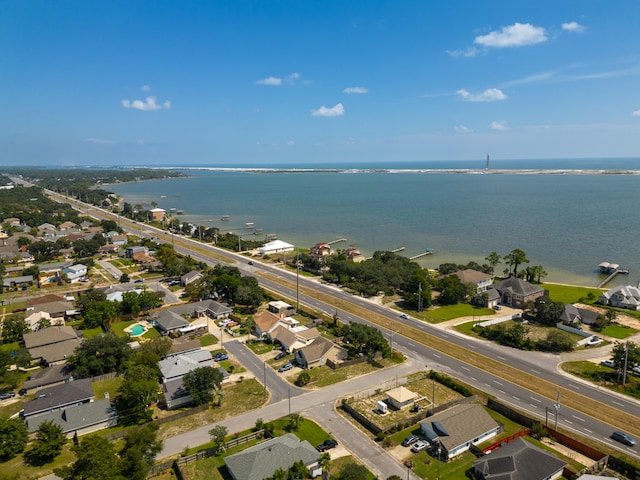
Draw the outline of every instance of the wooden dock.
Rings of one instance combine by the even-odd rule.
[[[433,254],[433,249],[429,248],[424,252],[414,256],[410,257],[409,260],[414,260],[422,257],[425,256]]]
[[[399,247],[390,251],[393,253],[395,253],[400,252],[405,250],[405,248],[406,247],[403,246]]]
[[[332,245],[336,243],[345,242],[348,240],[345,238],[341,238],[329,242],[325,242],[328,244],[326,245]]]
[[[626,269],[621,269],[618,264],[610,263],[606,262],[602,262],[599,266],[601,273],[609,273],[609,275],[602,281],[598,284],[597,288],[601,288],[615,278],[619,274],[629,274],[629,271]]]

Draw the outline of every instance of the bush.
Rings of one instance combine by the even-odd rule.
[[[472,391],[466,387],[458,383],[450,377],[444,374],[439,373],[435,371],[431,370],[429,373],[429,378],[434,380],[443,385],[459,393],[465,397],[469,397],[473,395]]]

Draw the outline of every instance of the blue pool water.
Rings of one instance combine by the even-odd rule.
[[[137,324],[131,327],[131,336],[135,336],[133,337],[139,336],[145,333],[146,330],[145,327],[139,324]]]

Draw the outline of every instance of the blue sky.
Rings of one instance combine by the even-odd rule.
[[[640,119],[640,2],[633,0],[614,2],[586,0],[492,1],[420,0],[230,1],[61,1],[0,0],[0,165],[127,165],[341,163],[483,159],[488,151],[494,159],[518,159],[601,157],[639,157]]]

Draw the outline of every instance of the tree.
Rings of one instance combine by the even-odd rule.
[[[223,378],[223,374],[217,368],[207,367],[199,367],[183,376],[183,384],[185,388],[193,398],[196,405],[201,405],[212,401],[214,393],[221,385]]]
[[[485,259],[489,264],[491,268],[490,273],[493,274],[495,270],[495,268],[500,262],[502,258],[500,255],[499,255],[494,251],[489,254]]]
[[[512,275],[517,277],[517,271],[519,266],[525,263],[529,263],[529,259],[526,257],[526,253],[520,249],[514,249],[508,254],[504,256],[504,261],[513,271]]]
[[[330,469],[332,465],[331,455],[327,452],[322,452],[318,460],[318,464],[322,469],[322,480],[330,480]]]
[[[293,431],[297,431],[299,428],[300,424],[304,421],[304,417],[297,413],[291,413],[288,417],[288,424],[287,426],[288,430]]]
[[[116,453],[114,445],[102,436],[92,435],[83,438],[79,445],[72,448],[76,455],[77,459],[71,466],[66,466],[59,469],[54,469],[54,473],[64,480],[126,480],[126,477],[122,475],[122,462]]]
[[[31,447],[25,454],[25,459],[30,465],[39,466],[53,461],[55,457],[60,454],[67,440],[62,427],[51,421],[44,421],[40,425],[36,434],[36,438]]]
[[[301,387],[306,385],[310,382],[311,378],[310,373],[306,370],[302,370],[299,374],[295,382],[296,385]]]
[[[359,465],[354,463],[347,463],[341,468],[339,475],[340,480],[368,480],[368,470],[363,465]]]
[[[155,368],[145,365],[134,365],[128,368],[124,376],[124,380],[118,390],[118,395],[116,399],[116,406],[119,418],[124,424],[132,424],[145,422],[151,420],[151,412],[148,407],[157,400],[158,382],[158,373]]]
[[[74,353],[67,361],[67,365],[77,378],[82,378],[95,376],[107,373],[124,371],[131,354],[131,349],[126,338],[119,338],[110,334],[103,334],[96,337],[86,339],[76,349]]]
[[[28,440],[28,433],[26,425],[21,418],[16,418],[12,419],[6,418],[0,418],[0,459],[7,460],[24,451]]]
[[[537,343],[538,349],[545,351],[555,352],[572,351],[575,347],[575,343],[567,333],[557,329],[554,329],[548,332],[546,339],[540,340]]]
[[[120,275],[119,283],[127,283],[131,280],[130,279],[127,273],[122,273],[121,277]]]
[[[131,430],[127,433],[124,439],[124,445],[120,454],[122,462],[122,472],[125,477],[130,480],[145,480],[150,469],[153,464],[158,453],[162,450],[163,442],[157,439],[158,426],[154,424],[147,424],[147,425]]]
[[[438,299],[438,303],[444,305],[453,305],[458,303],[464,301],[468,293],[468,289],[461,281],[457,275],[447,275],[440,280],[439,285],[442,291]]]
[[[95,301],[86,305],[83,309],[82,317],[86,328],[94,328],[106,325],[112,320],[116,318],[119,314],[119,305],[117,302],[106,300]]]
[[[23,338],[23,334],[28,333],[30,329],[25,319],[20,314],[12,314],[4,319],[2,331],[3,339],[4,343],[22,342]]]
[[[43,330],[43,329],[51,327],[51,320],[45,317],[43,317],[37,322],[36,326],[36,330]]]
[[[310,478],[310,472],[308,468],[307,468],[302,460],[299,460],[294,462],[288,470],[287,475],[289,479],[297,479]]]
[[[624,371],[626,361],[626,368],[627,372],[632,372],[640,366],[640,346],[633,342],[628,341],[626,342],[616,342],[611,352],[613,361],[616,369],[620,372]]]
[[[219,450],[223,449],[225,442],[226,437],[228,433],[227,427],[221,425],[217,425],[208,431],[212,443],[214,447]]]

